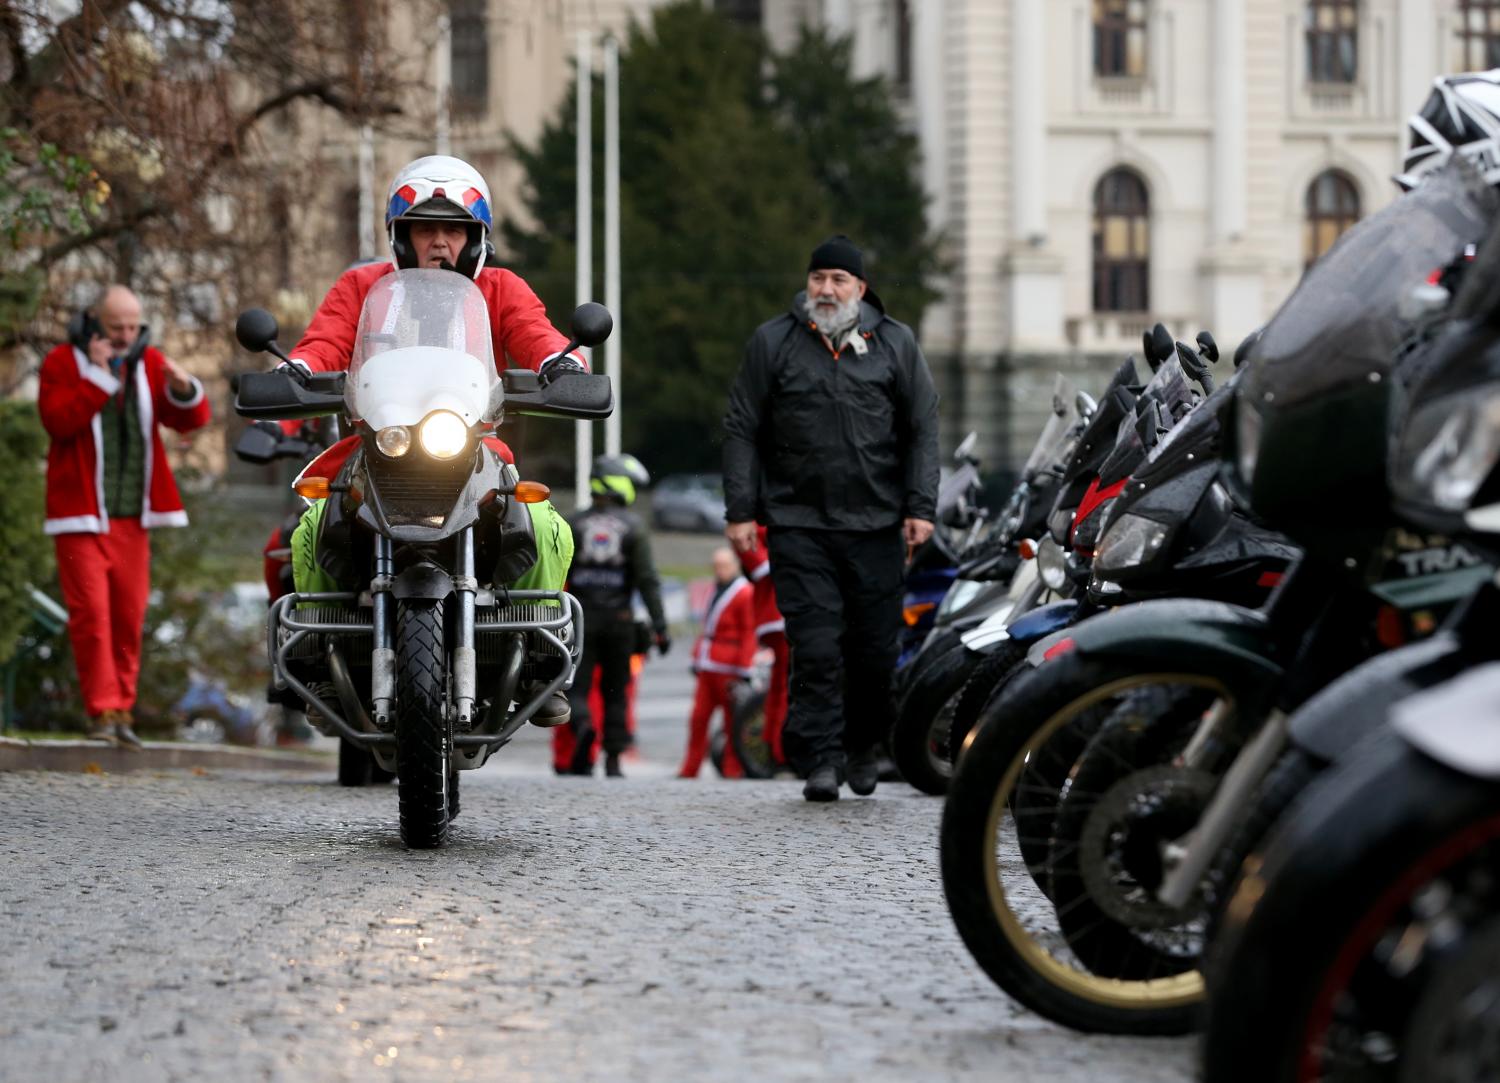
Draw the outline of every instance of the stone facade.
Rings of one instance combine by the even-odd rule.
[[[1078,372],[1095,391],[1123,352],[1139,348],[1140,332],[1158,319],[1187,340],[1206,327],[1226,352],[1270,315],[1302,274],[1309,188],[1328,169],[1353,186],[1361,216],[1394,199],[1406,117],[1422,103],[1434,75],[1464,67],[1458,39],[1459,0],[1346,0],[1354,25],[1352,80],[1313,79],[1307,30],[1310,8],[1342,6],[1323,0],[1137,0],[1119,7],[1141,16],[1145,60],[1138,73],[1106,76],[1096,71],[1095,0],[765,0],[763,20],[773,38],[788,36],[802,18],[854,35],[856,56],[866,74],[899,72],[898,42],[909,40],[911,118],[924,150],[924,180],[932,200],[932,226],[946,237],[952,269],[944,301],[923,321],[922,340],[945,393],[945,443],[977,428],[996,466],[1015,466],[1034,440],[1056,368]],[[1095,192],[1102,176],[1123,166],[1142,180],[1149,202],[1149,307],[1143,311],[1095,311],[1093,291]]]

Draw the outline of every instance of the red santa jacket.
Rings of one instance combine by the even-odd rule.
[[[482,268],[476,280],[490,314],[493,349],[497,368],[504,369],[507,355],[521,366],[537,371],[545,361],[559,355],[569,340],[549,323],[542,302],[520,277],[504,269]],[[389,262],[351,267],[339,277],[324,298],[291,357],[314,371],[332,371],[348,369],[365,298],[375,282],[397,269]],[[333,476],[359,443],[353,436],[332,446],[302,473],[312,476]],[[507,462],[515,461],[512,452],[497,438],[486,439]],[[302,423],[295,422],[282,425],[291,433]]]
[[[771,577],[770,557],[766,540],[767,528],[758,524],[755,548],[739,554],[740,562],[746,577],[753,583],[756,630],[757,639],[762,640],[775,633],[784,632],[785,623],[777,605],[774,587]]]
[[[537,371],[545,361],[560,354],[569,340],[549,322],[542,302],[520,277],[507,270],[482,268],[475,282],[483,295],[490,314],[496,368],[503,368],[506,355],[522,367]],[[390,262],[351,267],[338,278],[325,297],[291,356],[316,371],[344,370],[349,366],[364,300],[374,282],[396,270]]]
[[[755,631],[754,591],[749,581],[742,577],[736,577],[711,605],[693,652],[693,668],[700,673],[715,673],[743,677],[749,677],[757,645]]]
[[[47,463],[45,532],[50,535],[69,533],[106,533],[109,528],[104,498],[101,409],[120,388],[120,381],[106,370],[91,363],[83,352],[71,345],[60,345],[48,353],[41,367],[38,405],[43,425],[51,438]],[[168,394],[165,358],[156,348],[146,348],[133,386],[142,429],[149,443],[144,460],[144,489],[141,522],[144,528],[187,526],[187,519],[157,424],[185,433],[207,424],[212,414],[201,384],[195,378],[193,398],[180,403]]]

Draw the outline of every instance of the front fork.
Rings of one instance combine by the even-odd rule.
[[[475,574],[475,529],[470,526],[457,535],[457,572],[452,581],[458,602],[457,639],[452,654],[454,724],[456,729],[467,731],[473,724],[477,681],[475,639],[475,608],[478,583]],[[375,538],[375,574],[371,588],[373,636],[372,663],[372,702],[375,726],[388,733],[391,724],[395,685],[395,653],[392,645],[394,624],[391,596],[395,581],[393,543],[389,537],[377,534]]]

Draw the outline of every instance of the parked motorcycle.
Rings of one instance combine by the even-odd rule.
[[[378,280],[364,302],[349,371],[306,376],[291,367],[240,377],[235,409],[246,418],[275,420],[345,413],[357,432],[358,446],[332,477],[303,472],[295,487],[303,497],[327,500],[317,550],[359,585],[350,590],[286,594],[273,605],[268,621],[268,645],[276,684],[294,691],[324,731],[369,749],[383,768],[397,772],[401,837],[413,849],[442,846],[456,808],[458,771],[480,768],[554,693],[569,686],[580,651],[582,611],[576,600],[563,591],[513,590],[504,586],[536,561],[536,545],[526,504],[546,499],[547,487],[521,478],[484,439],[508,412],[561,418],[602,419],[613,407],[608,378],[568,374],[543,387],[530,370],[496,370],[486,301],[472,281],[448,271],[402,270]],[[259,309],[243,313],[235,330],[242,346],[279,355],[274,318]],[[603,342],[612,326],[604,307],[586,304],[574,313],[571,348]]]
[[[1261,335],[1231,402],[1225,452],[1240,468],[1224,484],[1252,513],[1291,535],[1309,554],[1285,575],[1262,610],[1205,600],[1163,599],[1101,614],[1034,645],[1025,671],[982,718],[954,778],[943,823],[943,872],[951,910],[968,946],[997,983],[1043,1014],[1082,1029],[1140,1033],[1178,1033],[1192,1026],[1204,989],[1199,967],[1209,900],[1202,896],[1202,838],[1219,827],[1209,807],[1218,793],[1263,770],[1283,715],[1345,670],[1381,648],[1390,606],[1369,586],[1384,579],[1414,579],[1390,533],[1378,482],[1382,473],[1384,375],[1407,327],[1396,315],[1408,290],[1486,229],[1492,192],[1463,178],[1441,176],[1351,230],[1310,272]],[[1287,373],[1287,384],[1267,396],[1266,372]],[[1023,796],[1035,815],[1013,814]],[[1050,815],[1042,815],[1048,791],[1055,795]]]

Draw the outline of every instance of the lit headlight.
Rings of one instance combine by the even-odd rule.
[[[1500,390],[1492,388],[1486,392],[1452,397],[1429,404],[1415,412],[1401,434],[1393,482],[1397,492],[1451,511],[1464,511],[1500,458]]]
[[[1252,485],[1257,464],[1263,421],[1260,411],[1244,395],[1236,397],[1235,408],[1236,440],[1236,466],[1242,482],[1247,487]]]
[[[1056,591],[1062,589],[1068,581],[1066,555],[1056,541],[1050,535],[1043,538],[1037,547],[1037,561],[1038,573],[1044,585],[1050,590]]]
[[[390,458],[399,458],[407,454],[411,446],[411,434],[408,427],[399,425],[383,428],[377,433],[375,443],[381,453]]]
[[[468,444],[469,430],[463,419],[450,411],[440,410],[434,412],[423,421],[420,428],[420,438],[423,449],[430,456],[440,459],[451,459],[460,454]]]
[[[1127,513],[1122,515],[1105,533],[1097,548],[1094,565],[1095,573],[1113,573],[1136,567],[1149,561],[1161,550],[1169,535],[1168,527],[1144,517]]]

